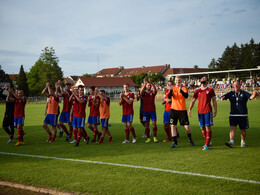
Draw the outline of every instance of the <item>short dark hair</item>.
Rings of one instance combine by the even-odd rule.
[[[173,84],[175,83],[171,80],[167,81],[170,82],[172,84]]]
[[[100,92],[106,93],[105,90],[100,90]]]
[[[84,88],[84,86],[83,85],[79,85],[78,88],[79,89],[80,88]]]
[[[64,85],[68,86],[71,86],[71,83],[67,83]]]
[[[90,89],[94,91],[95,90],[95,86],[90,86]]]
[[[123,84],[126,85],[129,87],[129,84],[127,83]]]

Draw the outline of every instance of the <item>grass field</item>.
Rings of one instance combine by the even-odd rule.
[[[158,138],[161,143],[144,143],[143,135],[144,129],[139,122],[139,102],[134,103],[135,114],[133,125],[137,131],[138,143],[122,145],[124,138],[124,126],[121,122],[122,109],[117,102],[111,102],[111,125],[110,130],[115,141],[109,144],[106,138],[102,146],[91,143],[87,145],[82,140],[80,147],[75,148],[73,144],[64,142],[65,137],[59,138],[52,144],[46,142],[47,134],[41,126],[44,119],[44,104],[27,104],[26,109],[25,129],[27,133],[24,138],[25,145],[17,147],[5,144],[8,138],[2,128],[0,134],[0,152],[15,153],[84,160],[124,164],[195,173],[248,180],[260,181],[260,117],[260,100],[254,100],[248,102],[250,128],[247,135],[247,148],[240,148],[240,132],[237,131],[235,143],[236,147],[232,149],[226,147],[224,143],[229,140],[229,126],[228,119],[230,102],[218,102],[218,115],[214,120],[212,144],[210,151],[201,151],[204,141],[200,130],[197,115],[197,102],[194,107],[190,121],[193,139],[197,146],[191,147],[188,142],[183,127],[179,127],[180,136],[179,143],[180,147],[176,149],[170,149],[171,143],[162,143],[166,136],[162,127],[163,107],[160,102],[156,102],[158,123]],[[55,159],[46,159],[6,155],[0,154],[0,180],[11,181],[31,185],[56,189],[61,191],[91,194],[260,194],[260,185],[241,181],[235,181],[197,176],[172,173],[136,168],[115,166],[82,162],[63,161]],[[4,105],[0,105],[1,114],[0,121],[3,119]]]

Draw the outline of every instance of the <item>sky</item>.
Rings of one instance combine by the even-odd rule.
[[[260,0],[168,0],[47,0],[0,0],[0,64],[5,72],[9,74],[19,73],[20,66],[23,65],[26,72],[29,72],[31,68],[39,58],[42,51],[45,47],[53,47],[59,60],[59,66],[63,69],[64,76],[88,74],[95,73],[104,68],[112,68],[122,66],[129,68],[144,66],[152,66],[170,64],[172,68],[187,68],[196,65],[201,68],[207,68],[213,57],[218,60],[227,46],[231,46],[235,43],[240,44],[248,43],[252,37],[258,43],[260,39]]]

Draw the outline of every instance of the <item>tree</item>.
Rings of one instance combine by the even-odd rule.
[[[11,83],[11,81],[8,74],[6,74],[4,70],[3,71],[1,64],[0,66],[0,82],[7,82]]]
[[[193,67],[194,69],[198,69],[198,65],[194,65]]]
[[[27,81],[26,73],[24,71],[23,65],[21,65],[18,77],[16,79],[17,84],[19,89],[23,90],[25,96],[28,96],[29,95],[29,91]]]
[[[222,55],[217,61],[213,58],[211,62],[208,66],[210,69],[215,70],[226,70],[233,69],[252,68],[256,68],[260,63],[260,43],[255,43],[254,39],[251,39],[249,43],[243,44],[242,43],[240,47],[239,48],[235,42],[232,47],[228,46],[226,48]]]
[[[90,74],[86,73],[81,76],[83,77],[92,77]]]
[[[40,56],[40,57],[31,68],[28,74],[27,73],[28,83],[29,89],[33,96],[34,95],[40,95],[41,92],[47,82],[51,82],[50,83],[53,87],[58,80],[62,80],[63,76],[63,73],[61,69],[58,64],[59,62],[58,58],[55,54],[55,50],[51,47],[52,48],[45,47]]]

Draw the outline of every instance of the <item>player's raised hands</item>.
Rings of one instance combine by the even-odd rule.
[[[50,87],[50,83],[48,81],[46,84],[46,88]]]
[[[120,93],[120,98],[122,99],[124,95],[123,93]]]
[[[96,96],[99,92],[98,88],[95,88],[95,94]]]
[[[152,78],[148,78],[148,82],[152,84]]]

